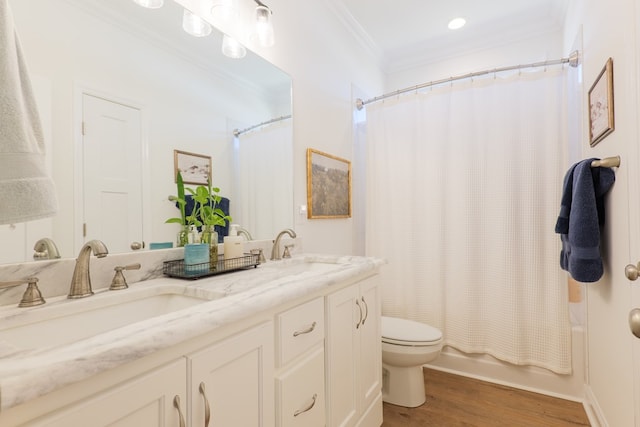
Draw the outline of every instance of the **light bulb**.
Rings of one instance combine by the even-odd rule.
[[[270,47],[274,45],[274,31],[273,24],[271,18],[271,10],[265,6],[258,5],[255,10],[256,32],[260,45],[264,47]]]
[[[224,22],[228,22],[238,15],[238,8],[235,0],[216,0],[213,5],[211,12],[214,19]]]
[[[197,37],[201,37],[208,36],[212,31],[212,27],[208,23],[198,16],[185,9],[183,15],[183,27],[184,31],[192,35]]]
[[[462,18],[459,17],[451,20],[448,25],[448,28],[452,30],[460,29],[461,28],[466,24],[466,19]]]
[[[230,58],[238,59],[242,58],[247,55],[246,48],[235,39],[225,34],[223,37],[222,46],[222,53],[226,56]]]
[[[135,3],[143,7],[152,9],[156,9],[162,7],[163,5],[164,0],[133,0]]]

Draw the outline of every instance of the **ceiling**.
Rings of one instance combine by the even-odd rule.
[[[391,1],[373,0],[332,0],[334,10],[365,47],[378,58],[383,69],[387,72],[393,72],[446,57],[501,44],[505,40],[514,40],[531,37],[561,29],[567,6],[567,0],[398,0]],[[453,31],[447,28],[448,21],[456,17],[464,17],[468,23],[461,29]]]

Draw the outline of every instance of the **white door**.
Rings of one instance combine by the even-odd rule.
[[[111,253],[131,251],[133,242],[143,242],[142,210],[142,156],[141,113],[139,109],[83,93],[82,105],[83,122],[83,242],[98,239],[104,242]]]

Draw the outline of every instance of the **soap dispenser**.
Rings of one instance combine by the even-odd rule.
[[[238,235],[238,224],[231,224],[230,226],[229,235],[224,237],[224,241],[223,245],[224,249],[224,256],[225,260],[242,257],[244,254],[244,239]]]

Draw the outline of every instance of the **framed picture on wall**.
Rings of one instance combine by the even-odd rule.
[[[307,152],[307,215],[308,219],[321,218],[351,218],[351,163],[347,160],[309,148]]]
[[[212,165],[212,160],[210,156],[192,153],[178,150],[174,150],[174,178],[177,183],[177,175],[180,170],[183,179],[183,182],[187,184],[203,185],[207,185],[211,173]]]
[[[609,58],[588,93],[589,117],[589,136],[590,146],[594,146],[598,143],[614,130],[614,102],[613,79],[613,63],[612,58]]]

